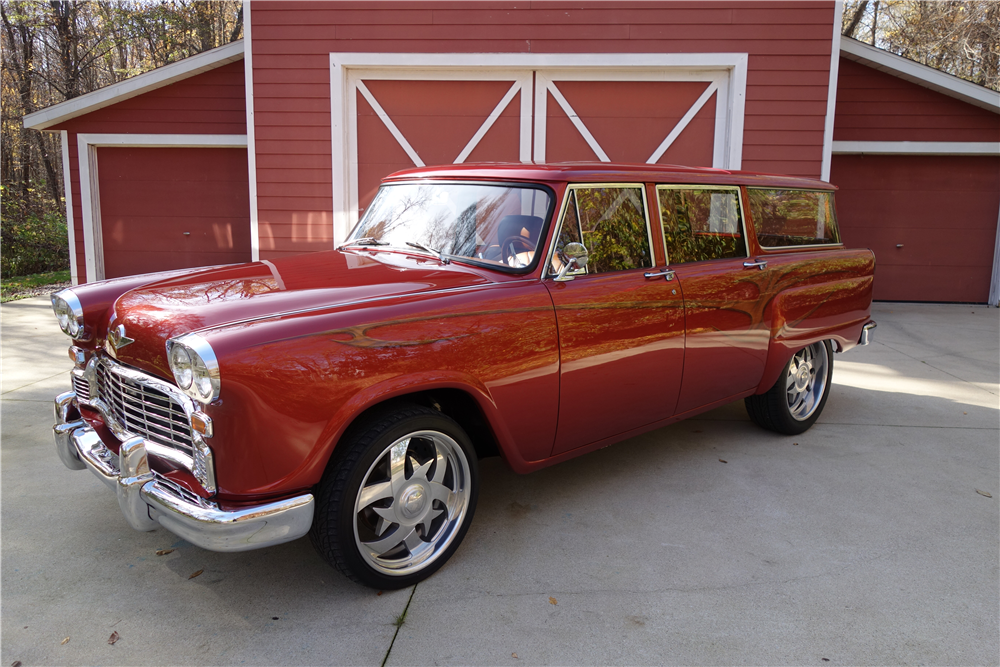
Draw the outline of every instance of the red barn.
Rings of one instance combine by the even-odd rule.
[[[344,239],[385,174],[413,165],[487,161],[618,161],[699,165],[826,178],[841,185],[840,216],[847,244],[873,247],[879,260],[879,299],[997,302],[1000,210],[1000,102],[997,93],[840,37],[841,5],[834,2],[627,3],[257,2],[244,4],[245,39],[27,116],[25,126],[62,133],[74,280],[86,281],[152,270],[268,258],[329,248]]]

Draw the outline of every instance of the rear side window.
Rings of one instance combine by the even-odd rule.
[[[673,264],[717,259],[746,257],[746,249],[738,188],[686,186],[681,187],[658,186],[657,191],[666,246],[668,263]]]
[[[585,272],[590,274],[652,267],[652,262],[643,186],[619,186],[572,187],[567,196],[567,204],[550,271],[557,273],[562,266],[562,249],[570,242],[582,243],[588,250],[589,258]]]
[[[766,189],[748,188],[752,218],[760,245],[764,247],[782,247],[825,244],[840,244],[840,239],[833,204],[833,193],[825,191],[814,191],[779,189]]]

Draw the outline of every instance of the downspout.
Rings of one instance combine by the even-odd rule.
[[[988,305],[998,307],[1000,307],[1000,210],[998,210],[998,214],[997,233],[995,241],[995,246],[990,290],[988,300]]]

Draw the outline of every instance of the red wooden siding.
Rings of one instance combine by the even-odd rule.
[[[750,53],[744,125],[743,169],[814,176],[820,174],[834,7],[834,2],[765,2],[563,3],[559,2],[505,3],[378,3],[254,2],[251,15],[258,198],[262,258],[329,248],[332,241],[332,197],[329,54],[333,52],[456,53]],[[386,141],[385,173],[406,155],[375,130],[370,141]],[[370,164],[358,179],[361,198],[378,171]],[[297,166],[299,187],[292,189],[278,176]],[[685,159],[703,149],[681,146],[676,151]],[[712,100],[701,113],[711,114]]]
[[[1000,141],[1000,116],[991,112],[845,58],[841,56],[838,77],[834,141],[900,141],[973,142]]]
[[[833,155],[831,180],[842,187],[837,196],[838,219],[844,242],[851,247],[869,247],[876,253],[875,298],[880,300],[986,302],[988,297],[1000,198],[1000,157],[889,155]]]
[[[98,152],[102,236],[106,278],[179,268],[251,261],[249,218],[248,166],[246,149],[232,148],[127,148],[99,147]],[[161,176],[166,172],[174,175],[166,182]]]
[[[63,129],[68,131],[74,217],[74,228],[77,262],[77,277],[80,283],[86,282],[86,271],[77,137],[79,133],[189,134],[246,134],[245,91],[243,61],[232,63],[56,125],[53,130]],[[179,176],[153,164],[157,176],[165,183]]]
[[[512,85],[513,81],[435,81],[413,80],[365,80],[364,84],[410,145],[426,165],[453,163]],[[358,91],[358,180],[359,205],[363,208],[371,201],[382,177],[394,171],[415,166],[361,93]],[[520,92],[518,93],[466,160],[518,161]]]

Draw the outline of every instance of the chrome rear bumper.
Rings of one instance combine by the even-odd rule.
[[[76,394],[71,391],[59,395],[55,400],[54,440],[59,457],[68,468],[77,470],[87,468],[116,492],[122,512],[130,525],[137,530],[148,531],[161,526],[191,543],[211,551],[244,551],[280,544],[304,536],[311,526],[315,503],[313,495],[308,494],[233,511],[222,510],[214,503],[184,492],[150,472],[143,438],[135,437],[123,442],[118,455],[107,449],[95,430],[81,420],[75,402]]]

